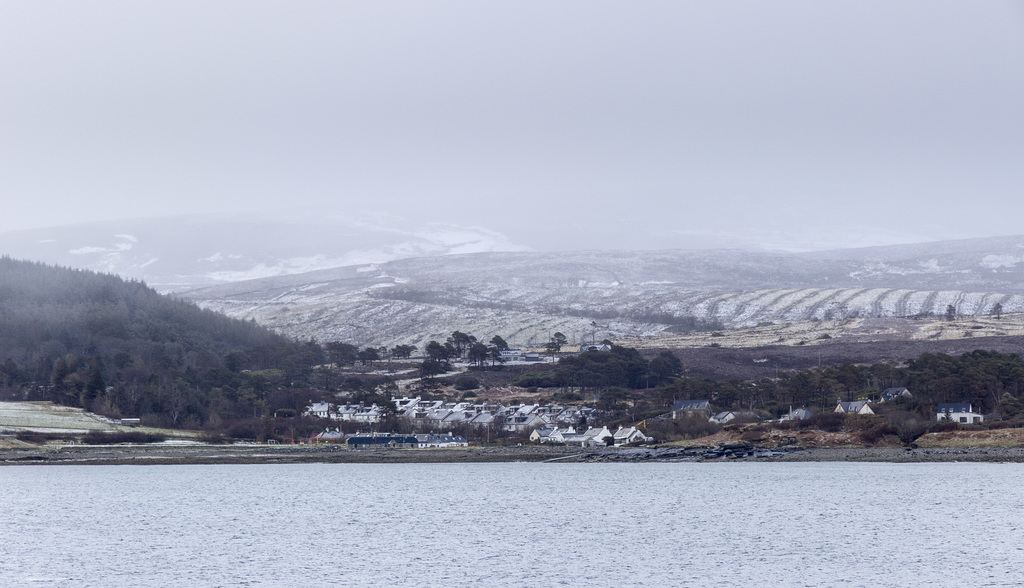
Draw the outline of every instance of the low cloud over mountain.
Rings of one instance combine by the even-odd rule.
[[[521,251],[526,249],[509,241],[505,236],[485,228],[435,224],[408,228],[384,219],[360,218],[345,220],[272,220],[265,218],[208,215],[104,222],[4,233],[0,233],[0,253],[13,257],[116,274],[143,280],[160,291],[176,291],[220,283],[300,273],[343,266],[384,262],[411,257],[498,251]]]

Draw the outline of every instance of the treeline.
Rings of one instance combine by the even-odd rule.
[[[610,351],[589,351],[572,356],[561,358],[556,367],[550,371],[524,374],[517,379],[516,384],[525,387],[556,387],[578,390],[582,393],[613,387],[620,387],[633,389],[652,388],[667,384],[682,374],[682,365],[678,358],[669,351],[663,351],[649,362],[635,349],[612,344]]]
[[[492,367],[501,365],[505,361],[500,352],[510,349],[508,343],[498,335],[493,336],[488,343],[480,342],[476,336],[458,331],[454,331],[443,343],[433,340],[429,341],[424,349],[424,359],[420,365],[419,370],[422,377],[429,378],[446,372],[451,369],[451,360],[466,358],[478,368],[484,368],[489,362]]]
[[[664,390],[663,395],[676,398],[706,398],[713,401],[716,407],[764,411],[774,415],[782,414],[791,406],[808,408],[821,411],[834,409],[838,400],[875,399],[887,388],[906,387],[914,396],[910,399],[897,401],[912,409],[927,410],[939,403],[954,402],[967,402],[986,414],[996,413],[1005,418],[1024,417],[1024,362],[1019,355],[979,350],[957,356],[926,353],[902,365],[886,362],[864,365],[845,364],[800,371],[794,374],[780,374],[780,378],[751,381],[686,378],[679,379]]]
[[[143,283],[88,271],[60,268],[2,257],[0,261],[0,399],[48,400],[113,416],[141,417],[147,425],[187,427],[220,427],[229,421],[262,418],[280,409],[300,410],[308,398],[307,388],[313,366],[324,362],[324,352],[317,343],[292,341],[250,321],[237,320],[158,293]]]
[[[995,413],[1006,419],[1024,418],[1024,361],[1019,355],[979,350],[959,356],[926,353],[904,365],[887,362],[864,365],[845,364],[780,374],[779,378],[717,380],[706,378],[681,377],[682,368],[677,357],[666,351],[647,362],[636,349],[613,346],[610,352],[591,351],[563,359],[551,370],[525,374],[515,381],[518,386],[557,389],[555,397],[566,400],[595,399],[599,408],[611,410],[629,410],[630,415],[652,415],[666,411],[676,399],[708,399],[717,410],[755,410],[767,416],[780,416],[791,408],[806,407],[816,411],[832,411],[839,400],[876,399],[885,388],[907,387],[914,397],[897,401],[906,409],[926,414],[938,403],[967,402],[986,414]]]
[[[385,346],[379,347],[366,347],[362,349],[355,345],[342,342],[328,342],[323,347],[329,361],[337,367],[353,366],[357,361],[364,365],[373,365],[374,362],[392,358],[401,359],[408,359],[418,348],[414,345],[406,345],[402,344],[389,348]]]

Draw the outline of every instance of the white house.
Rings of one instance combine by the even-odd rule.
[[[523,360],[523,351],[520,349],[506,349],[499,351],[499,357],[504,361],[508,361],[515,362]]]
[[[720,424],[724,424],[733,421],[738,420],[742,422],[756,422],[761,420],[757,414],[753,412],[741,412],[725,411],[717,414],[711,417],[708,421]]]
[[[635,427],[620,427],[613,435],[615,446],[619,446],[640,443],[644,443],[650,440],[645,434]]]
[[[379,423],[383,414],[383,408],[379,407],[374,403],[371,407],[360,406],[353,414],[351,420],[362,423]]]
[[[573,427],[560,428],[556,427],[542,427],[534,430],[528,439],[533,442],[544,443],[563,443],[565,440],[564,436],[577,434]]]
[[[552,424],[551,420],[544,415],[538,412],[539,405],[526,405],[514,406],[506,408],[505,430],[512,432],[524,432],[536,428],[546,427]]]
[[[596,444],[603,445],[607,444],[607,439],[612,438],[614,434],[605,426],[600,427],[592,427],[588,429],[582,434],[586,437],[594,440]]]
[[[549,439],[554,432],[557,431],[557,427],[541,427],[533,430],[529,437],[529,441],[537,443],[542,443]]]
[[[984,416],[973,411],[973,406],[969,403],[939,403],[937,411],[937,421],[949,420],[955,422],[970,424],[984,422]]]
[[[862,401],[842,402],[840,401],[834,411],[836,413],[850,414],[869,415],[875,414],[869,405],[868,401]]]
[[[325,402],[316,402],[318,403],[313,403],[304,411],[305,416],[311,416],[323,418],[330,418],[329,403]]]
[[[468,442],[462,436],[454,435],[450,432],[444,435],[430,434],[420,434],[415,436],[418,448],[435,448],[458,447],[464,447],[468,446]]]

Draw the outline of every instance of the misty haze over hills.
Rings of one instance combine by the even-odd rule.
[[[1024,68],[1024,12],[1019,2],[916,2],[807,3],[381,2],[125,3],[6,3],[0,11],[0,200],[0,246],[0,254],[115,273],[241,317],[254,317],[290,335],[366,343],[413,342],[461,330],[518,334],[526,342],[546,339],[552,330],[630,335],[842,317],[988,312],[996,305],[1018,310],[1022,239],[989,237],[1018,233],[1024,209]]]
[[[114,274],[142,280],[159,291],[170,292],[220,283],[298,273],[357,264],[376,263],[410,257],[493,251],[520,251],[526,248],[512,243],[502,235],[484,228],[437,224],[406,227],[392,220],[368,217],[345,220],[280,220],[264,216],[224,215],[193,215],[179,217],[113,221],[0,233],[0,253],[20,258]]]
[[[640,228],[624,222],[618,230],[590,232],[569,222],[564,230],[540,237],[534,228],[515,232],[512,237],[489,226],[412,221],[378,211],[344,218],[255,214],[209,214],[108,221],[0,233],[0,254],[141,279],[160,291],[171,292],[231,282],[418,257],[489,252],[549,252],[591,250],[726,250],[750,252],[749,259],[816,259],[891,264],[895,267],[846,268],[838,273],[902,273],[921,276],[935,274],[917,263],[932,254],[970,266],[974,260],[994,270],[1015,265],[1022,253],[1016,237],[946,241],[812,251],[806,250],[815,240],[811,234],[797,244],[781,233],[748,231],[743,239],[721,233],[647,234]],[[898,237],[882,232],[861,234],[867,242],[898,241]],[[703,273],[699,277],[702,287],[719,278]],[[786,256],[784,250],[803,254]]]
[[[779,231],[739,231],[740,237],[717,229],[701,231],[663,231],[624,219],[613,227],[589,222],[583,213],[559,225],[543,214],[529,222],[511,222],[523,212],[509,209],[493,216],[493,225],[460,222],[457,214],[451,222],[427,222],[424,215],[413,220],[377,211],[338,217],[294,213],[268,214],[212,214],[118,220],[5,232],[0,232],[0,254],[139,279],[161,292],[173,292],[211,285],[369,263],[379,263],[408,258],[466,253],[583,250],[733,249],[763,252],[770,249],[805,251],[814,243],[832,244],[836,241],[810,232],[798,239]],[[911,237],[864,229],[846,234],[845,242],[893,243]]]

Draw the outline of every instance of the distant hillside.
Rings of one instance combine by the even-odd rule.
[[[305,369],[318,360],[319,346],[303,346],[252,322],[237,320],[160,294],[140,282],[82,270],[67,269],[2,257],[0,261],[0,398],[24,400],[50,400],[110,415],[150,416],[156,425],[198,425],[240,415],[251,417],[266,409],[268,380],[256,381],[242,369],[279,372],[281,381],[301,382]]]
[[[544,253],[487,253],[397,260],[235,283],[183,293],[200,304],[240,318],[254,318],[288,335],[371,344],[421,343],[456,329],[489,337],[497,333],[521,345],[541,345],[555,331],[561,331],[577,342],[791,322],[881,317],[943,316],[951,306],[957,315],[1024,312],[1024,236],[797,254],[736,251],[591,251]]]

